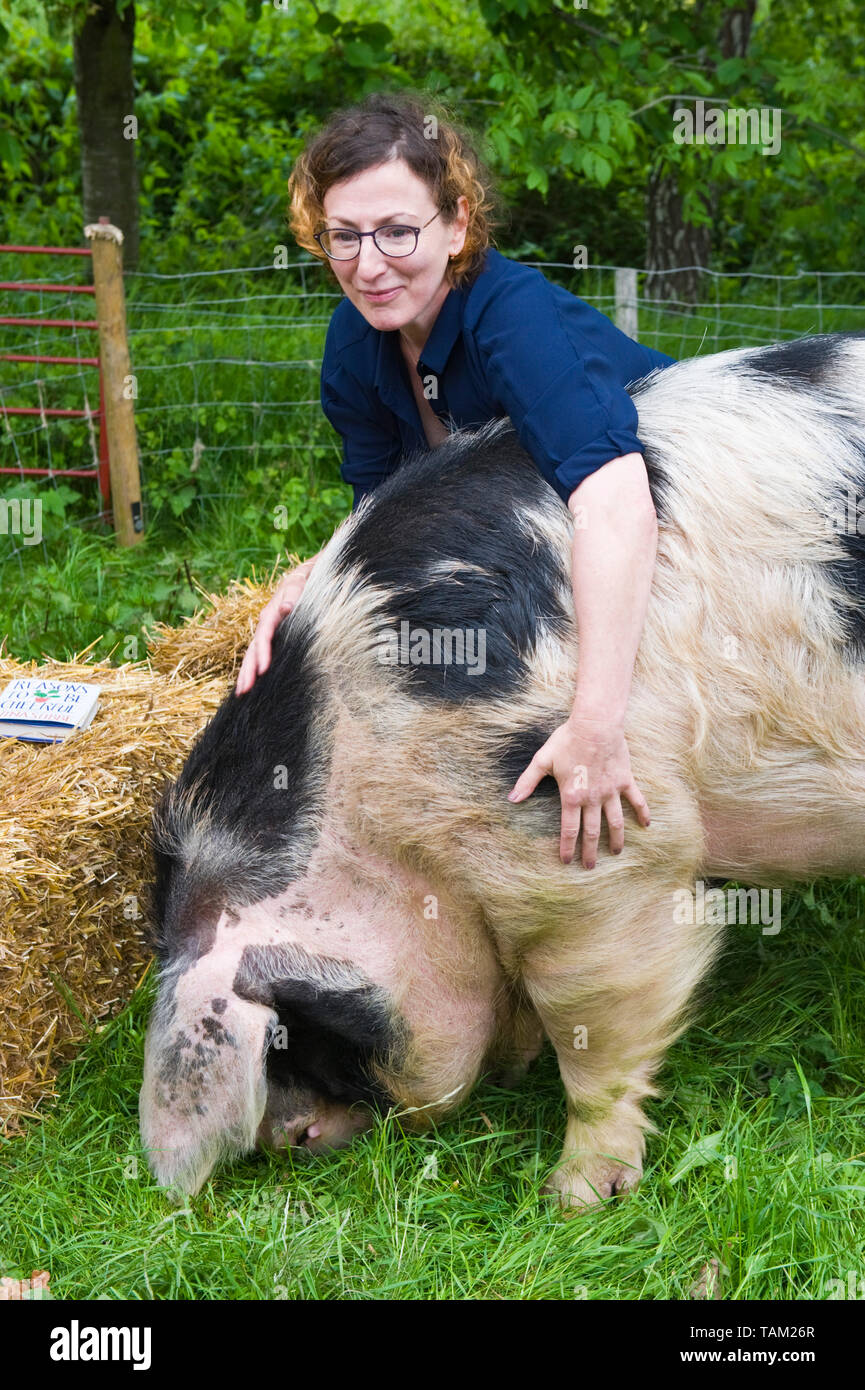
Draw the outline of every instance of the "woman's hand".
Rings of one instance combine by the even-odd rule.
[[[274,634],[282,619],[293,610],[304,588],[318,555],[285,574],[279,582],[271,598],[261,613],[255,633],[241,665],[236,681],[235,694],[242,695],[251,689],[257,677],[268,668],[271,658],[271,645]]]
[[[650,823],[648,806],[633,777],[628,749],[621,724],[585,717],[575,713],[556,729],[518,779],[508,798],[513,802],[522,801],[534,791],[543,776],[552,775],[558,783],[562,806],[560,855],[563,862],[570,863],[574,856],[577,839],[582,829],[582,864],[587,870],[595,867],[603,813],[607,819],[610,851],[619,854],[624,846],[624,817],[620,795],[625,796],[635,810],[639,823],[646,828]]]
[[[571,716],[555,730],[517,781],[508,798],[518,802],[532,793],[544,775],[552,775],[558,783],[562,806],[560,853],[565,864],[573,859],[577,839],[582,831],[582,865],[588,870],[596,865],[602,815],[607,817],[610,851],[620,853],[624,843],[623,794],[632,805],[642,826],[649,826],[649,808],[633,777],[623,729],[637,648],[644,624],[657,547],[657,522],[642,455],[635,452],[610,461],[587,477],[570,495],[567,505],[574,518],[572,579],[579,648],[576,688]]]

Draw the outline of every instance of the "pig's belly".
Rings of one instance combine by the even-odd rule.
[[[736,878],[770,886],[781,878],[795,880],[821,876],[865,872],[865,797],[864,793],[860,808],[831,807],[802,803],[787,811],[745,804],[729,807],[715,806],[700,808],[705,838],[704,872],[712,876]]]

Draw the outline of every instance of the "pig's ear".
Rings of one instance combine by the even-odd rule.
[[[160,1184],[193,1196],[201,1188],[220,1158],[243,1155],[255,1147],[257,1131],[265,1111],[267,1095],[265,1059],[278,1016],[270,1007],[238,997],[232,990],[221,987],[210,969],[174,967],[162,977],[146,1040],[143,1084],[140,1096],[140,1132],[151,1170]]]

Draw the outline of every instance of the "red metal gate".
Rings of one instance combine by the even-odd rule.
[[[102,498],[107,508],[110,498],[110,482],[108,440],[106,426],[103,376],[99,357],[54,356],[14,353],[0,353],[0,361],[9,361],[56,364],[72,364],[95,367],[99,372],[99,410],[8,407],[0,408],[5,415],[72,417],[90,418],[99,422],[98,467],[61,469],[41,468],[0,467],[0,474],[51,476],[97,477]],[[97,330],[98,320],[52,319],[0,316],[0,325]],[[0,282],[0,290],[20,292],[95,294],[94,285],[35,284],[26,282]],[[24,246],[0,244],[0,252],[27,255],[31,254],[92,256],[91,249]]]

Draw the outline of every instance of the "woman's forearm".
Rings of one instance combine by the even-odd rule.
[[[572,576],[579,645],[577,684],[572,718],[623,724],[637,651],[644,624],[657,552],[657,521],[642,455],[634,453],[614,459],[589,476],[571,495],[567,503],[575,519],[572,561]]]

